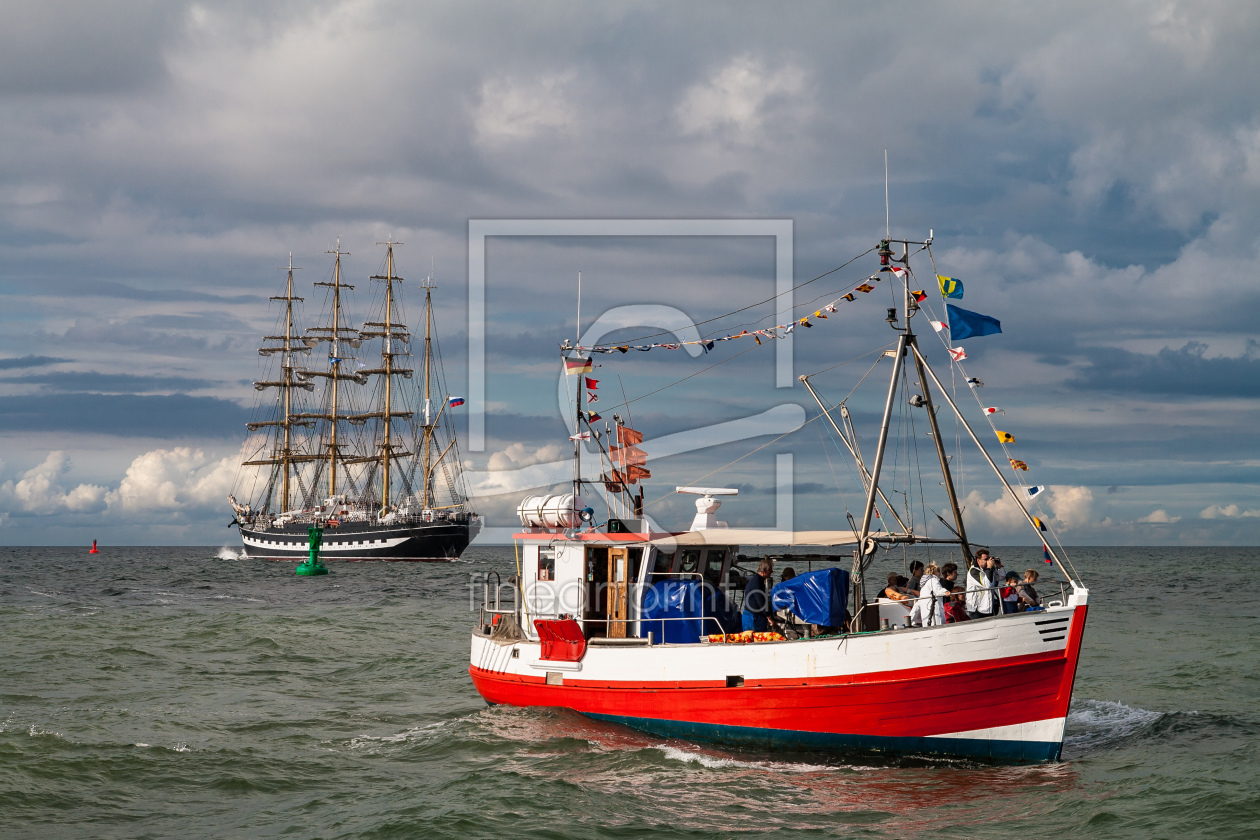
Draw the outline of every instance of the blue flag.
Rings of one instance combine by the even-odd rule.
[[[951,341],[957,341],[968,338],[1000,333],[1002,332],[999,320],[982,314],[963,309],[952,304],[947,304],[949,327]]]

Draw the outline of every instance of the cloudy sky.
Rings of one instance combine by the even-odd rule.
[[[1003,335],[966,341],[968,375],[979,376],[1033,482],[1049,486],[1041,509],[1066,544],[1254,544],[1260,531],[1260,353],[1255,322],[1260,300],[1260,7],[1244,2],[853,4],[502,3],[7,3],[0,52],[0,543],[229,544],[227,496],[262,369],[255,342],[271,329],[290,251],[304,284],[327,278],[339,237],[349,280],[378,272],[385,236],[400,240],[399,273],[417,281],[433,269],[450,389],[467,389],[469,219],[790,219],[795,282],[803,282],[865,253],[884,233],[884,149],[889,155],[892,234],[919,239],[934,231],[936,268],[966,282],[964,305],[1002,319]],[[773,296],[777,252],[773,237],[553,237],[495,237],[486,241],[486,427],[484,447],[464,446],[490,525],[510,526],[512,506],[569,444],[557,399],[557,343],[574,333],[576,277],[582,271],[584,327],[606,314],[630,338],[658,330],[623,307],[658,306],[698,323]],[[776,464],[790,466],[796,527],[838,527],[859,502],[852,477],[802,387],[775,388],[774,348],[730,341],[699,357],[671,350],[598,359],[603,407],[630,396],[633,424],[660,442],[647,495],[663,525],[685,526],[689,502],[665,494],[677,484],[700,481],[742,489],[721,513],[733,524],[776,525]],[[872,364],[860,356],[889,342],[884,288],[793,339],[793,374],[808,373],[833,403],[846,396]],[[976,540],[1032,544],[974,452],[955,451],[956,425],[945,423]],[[899,425],[893,481],[928,521],[941,508],[922,416]],[[869,459],[887,366],[856,389],[849,403]],[[795,293],[798,306],[856,283],[876,266],[870,256]],[[704,332],[775,324],[769,304],[699,327]],[[927,329],[930,358],[949,377],[942,346]],[[934,273],[922,254],[912,264],[921,282]],[[307,292],[310,324],[323,298]],[[908,468],[917,447],[926,472]]]

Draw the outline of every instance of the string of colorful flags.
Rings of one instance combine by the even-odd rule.
[[[1001,333],[1000,321],[990,316],[964,309],[948,301],[962,299],[964,294],[963,283],[956,278],[937,275],[941,295],[947,310],[948,323],[937,320],[930,320],[931,325],[940,336],[952,361],[962,370],[967,385],[971,387],[983,412],[1009,461],[1012,470],[1018,473],[1030,471],[1026,461],[1012,457],[1007,445],[1016,443],[1016,437],[1011,433],[997,428],[993,421],[994,415],[1005,414],[1004,410],[995,406],[985,406],[979,398],[977,389],[984,387],[984,382],[976,377],[966,377],[966,372],[961,363],[968,358],[964,348],[952,346],[954,341]],[[1047,489],[1044,485],[1027,486],[1016,476],[1030,503]],[[1032,515],[1033,522],[1042,534],[1049,532],[1046,522],[1038,516]],[[1044,536],[1043,539],[1043,558],[1046,563],[1054,563]]]
[[[743,329],[737,333],[678,342],[664,342],[644,344],[614,344],[572,345],[567,340],[561,349],[601,354],[626,353],[632,350],[644,352],[656,349],[676,350],[688,345],[701,347],[706,353],[714,348],[716,343],[739,339],[751,338],[759,345],[766,341],[786,338],[798,328],[811,328],[815,326],[814,321],[827,320],[840,306],[857,300],[857,294],[868,294],[876,288],[871,282],[877,283],[885,279],[883,274],[887,273],[908,282],[908,274],[905,268],[891,266],[871,275],[847,292],[810,314],[776,326],[753,330]],[[916,290],[911,292],[919,302],[926,298],[925,290]]]

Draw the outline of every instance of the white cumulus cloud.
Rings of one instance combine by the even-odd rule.
[[[745,140],[754,140],[760,133],[772,106],[781,102],[799,100],[805,90],[806,76],[800,68],[789,65],[773,71],[767,69],[762,61],[751,56],[739,56],[705,81],[688,89],[674,112],[685,134],[728,131]]]
[[[1172,516],[1163,509],[1156,509],[1149,514],[1136,520],[1141,523],[1156,524],[1172,524],[1180,521],[1182,517],[1176,516]]]
[[[480,93],[480,103],[476,111],[475,124],[478,137],[484,142],[488,141],[529,139],[543,132],[563,130],[574,121],[575,111],[568,98],[567,88],[575,76],[570,72],[526,80],[513,77],[489,80],[483,83]]]
[[[51,514],[66,511],[78,513],[90,513],[104,508],[106,488],[82,483],[67,492],[61,480],[72,468],[72,462],[62,450],[51,451],[43,462],[22,474],[18,480],[6,482],[0,486],[0,504],[27,512]]]
[[[1245,517],[1250,518],[1260,517],[1260,509],[1256,510],[1243,510],[1238,504],[1230,504],[1223,506],[1217,504],[1213,504],[1203,510],[1200,514],[1200,518],[1205,519],[1215,519]]]

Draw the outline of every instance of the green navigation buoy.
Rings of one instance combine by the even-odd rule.
[[[299,564],[296,568],[296,575],[308,576],[325,575],[329,573],[327,568],[319,558],[319,554],[322,541],[322,528],[312,527],[308,529],[309,541],[309,559]]]

